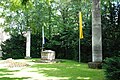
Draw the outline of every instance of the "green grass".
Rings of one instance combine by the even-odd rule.
[[[4,69],[0,69],[0,80],[22,80],[30,78],[28,77],[16,78],[5,77],[5,76],[12,75],[14,74],[11,72],[18,72],[20,70],[9,70],[6,68],[2,68]]]
[[[6,69],[8,68],[2,68],[4,69],[0,69],[0,72],[6,72],[4,73],[9,72],[16,72],[20,70],[13,70],[15,71],[11,70]]]
[[[10,72],[15,72],[10,70],[4,69],[0,69],[0,76],[11,75],[13,74]],[[0,80],[1,80],[1,79],[0,78]]]
[[[7,77],[4,77],[0,78],[0,80],[20,80],[29,79],[26,77],[22,78],[24,77],[20,78],[13,78]]]
[[[37,69],[39,73],[44,73],[46,76],[51,77],[49,76],[56,77],[68,77],[69,79],[70,80],[77,80],[77,79],[81,80],[85,80],[85,78],[89,78],[86,80],[104,80],[104,73],[102,69],[89,69],[87,64],[75,62],[75,61],[68,60],[64,60],[64,61],[58,63],[48,64],[37,64],[30,67],[34,68],[38,68]]]
[[[59,60],[61,61],[57,63],[47,64],[49,63],[41,64],[35,64],[31,66],[28,66],[28,68],[33,68],[33,70],[36,70],[31,72],[36,72],[42,74],[46,74],[44,75],[48,77],[52,77],[69,78],[66,80],[104,80],[104,71],[101,69],[92,69],[88,68],[88,64],[83,63],[79,63],[75,61],[69,60]],[[13,77],[15,78],[5,77],[8,75],[13,75],[13,72],[18,72],[21,70],[12,70],[4,69],[0,69],[0,80],[22,80],[30,78],[28,77],[23,77],[19,78]],[[31,61],[33,62],[37,62],[41,59],[30,59],[30,63]],[[62,80],[64,80],[63,78]],[[88,79],[85,79],[86,78]]]

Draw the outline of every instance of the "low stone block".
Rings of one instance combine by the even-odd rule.
[[[41,54],[41,60],[51,60],[49,61],[55,60],[55,51],[49,50],[44,50],[46,51],[42,51]]]
[[[102,62],[89,62],[88,65],[89,68],[96,69],[101,69],[102,67]]]

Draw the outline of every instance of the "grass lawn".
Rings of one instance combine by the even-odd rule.
[[[57,63],[51,63],[47,64],[49,63],[41,64],[41,63],[39,64],[35,64],[31,66],[29,66],[23,69],[22,71],[24,72],[23,74],[25,74],[25,70],[26,71],[30,73],[30,72],[37,73],[36,75],[38,74],[42,75],[41,74],[48,78],[49,79],[43,79],[45,80],[52,80],[52,78],[53,77],[57,78],[58,79],[53,79],[54,80],[59,80],[59,78],[61,78],[60,80],[62,79],[63,80],[104,80],[104,73],[102,69],[89,69],[87,64],[83,63],[79,63],[71,60],[62,60],[61,62]],[[25,80],[29,79],[30,80],[29,78],[31,77],[31,75],[29,75],[21,77],[15,77],[17,76],[11,77],[7,77],[13,75],[12,73],[16,72],[20,72],[22,70],[14,70],[0,69],[0,80]],[[30,79],[32,80],[42,80],[40,76],[38,79]],[[34,60],[32,58],[31,61],[28,62],[31,62]],[[30,70],[28,69],[34,69],[32,70],[28,71]],[[34,73],[32,76],[35,76]],[[49,78],[50,77],[51,77],[50,79]]]
[[[102,69],[89,69],[87,64],[83,63],[79,63],[74,61],[68,60],[63,60],[63,61],[59,63],[49,64],[39,64],[31,66],[33,68],[37,68],[39,73],[43,73],[47,76],[62,77],[66,77],[70,80],[79,80],[77,79],[82,80],[104,80],[104,73]]]
[[[9,77],[7,76],[13,75],[12,72],[18,72],[18,70],[9,70],[5,68],[4,69],[0,69],[0,80],[22,80],[30,78],[28,77],[23,77],[19,78],[15,77]],[[5,77],[6,75],[7,77]]]

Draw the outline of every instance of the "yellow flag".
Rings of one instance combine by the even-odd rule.
[[[83,13],[79,12],[79,38],[82,39],[83,38],[83,34],[82,25],[82,14]]]

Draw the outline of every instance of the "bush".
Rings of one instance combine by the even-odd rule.
[[[105,75],[107,80],[120,80],[120,57],[114,57],[112,58],[108,58],[106,59],[104,64],[103,65],[103,69],[105,69]]]
[[[42,42],[41,41],[42,39],[40,34],[32,34],[31,37],[31,55],[29,55],[33,58],[40,58],[41,57],[40,52],[41,54],[41,48],[42,44],[41,46]]]
[[[11,38],[2,43],[1,46],[3,53],[3,58],[2,56],[3,59],[12,58],[16,59],[20,58],[24,58],[25,54],[25,50],[26,52],[25,47],[26,47],[25,44],[25,39],[22,35],[18,34],[14,35],[11,35]]]
[[[16,59],[20,59],[25,58],[26,54],[26,39],[23,35],[19,34],[14,34],[16,35],[11,35],[11,38],[5,41],[1,44],[1,46],[3,53],[3,57],[1,58],[5,59],[10,58]],[[31,52],[30,56],[33,58],[37,58],[40,57],[40,54],[41,50],[40,48],[41,44],[41,40],[40,42],[41,38],[40,35],[36,34],[32,34],[31,37]]]

